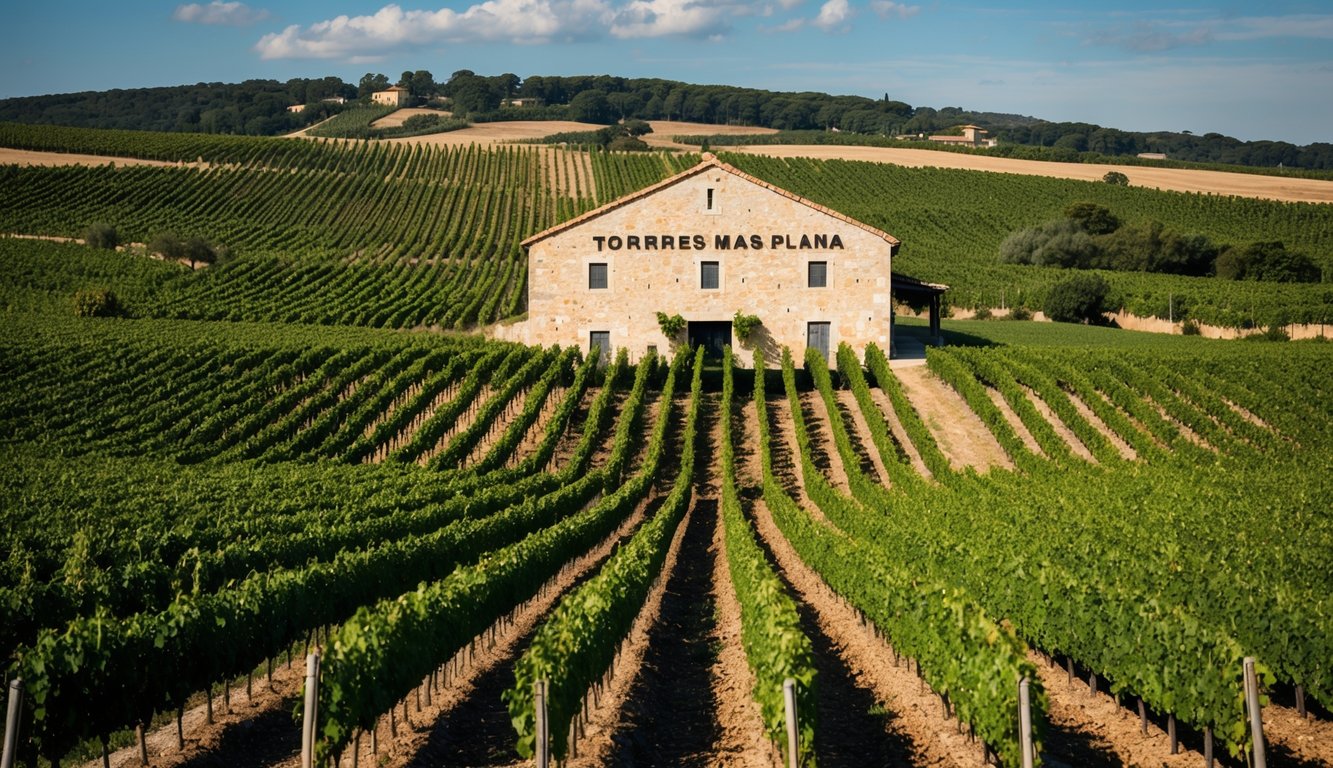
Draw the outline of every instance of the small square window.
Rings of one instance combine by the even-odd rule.
[[[827,287],[827,261],[810,261],[808,264],[808,287],[815,288],[822,288]]]
[[[590,263],[588,275],[588,289],[595,290],[607,289],[608,285],[607,263]]]
[[[719,289],[719,262],[715,261],[703,261],[701,264],[701,289]]]

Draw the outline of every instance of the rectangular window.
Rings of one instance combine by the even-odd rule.
[[[611,348],[609,331],[591,331],[590,336],[589,351],[596,349],[600,349],[599,362],[603,364],[610,360]]]
[[[818,351],[826,360],[828,359],[830,343],[830,322],[809,322],[807,325],[807,346]]]
[[[706,191],[706,210],[713,211],[714,203],[714,192],[713,188],[708,188]]]
[[[607,263],[590,263],[588,275],[588,289],[597,290],[607,289],[608,285]]]
[[[815,288],[822,288],[827,287],[827,261],[812,261],[808,263],[808,287]]]
[[[701,289],[719,289],[719,262],[715,261],[703,261],[701,264]]]

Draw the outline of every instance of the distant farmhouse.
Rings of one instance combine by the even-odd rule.
[[[986,138],[982,135],[989,133],[985,130],[975,125],[965,125],[961,127],[962,135],[932,135],[928,137],[929,141],[961,146],[982,147],[993,147],[997,145],[997,140],[993,138]]]
[[[373,93],[372,98],[373,103],[396,107],[401,107],[405,106],[409,98],[409,93],[408,89],[401,86],[393,86],[386,90]]]
[[[341,96],[322,98],[319,103],[337,104],[341,105],[346,103],[346,98]],[[287,111],[291,113],[301,113],[305,111],[307,104],[298,104],[287,107]]]

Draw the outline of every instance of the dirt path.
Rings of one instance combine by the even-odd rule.
[[[780,753],[766,735],[760,708],[753,695],[755,679],[742,644],[741,609],[731,577],[723,522],[719,521],[715,526],[712,540],[714,597],[716,608],[716,639],[719,644],[717,660],[713,670],[713,695],[717,703],[721,731],[716,745],[715,764],[737,768],[775,768],[780,765]],[[737,492],[743,497],[757,493],[761,471],[757,447],[757,435],[746,433],[747,426],[753,431],[755,414],[753,399],[740,396],[738,409],[733,401],[732,432]],[[721,418],[708,436],[716,460],[706,465],[706,472],[718,475],[721,471]]]
[[[471,467],[484,458],[504,435],[510,426],[521,414],[523,405],[531,391],[531,387],[523,387],[507,400],[497,415],[493,418],[483,434],[468,454],[460,460],[459,466],[463,468]],[[547,397],[543,402],[543,410],[549,405],[554,391],[548,391]],[[505,461],[512,458],[512,453]]]
[[[1053,665],[1035,653],[1029,653],[1029,659],[1036,666],[1050,703],[1048,711],[1049,727],[1045,750],[1052,758],[1073,766],[1090,765],[1097,766],[1142,765],[1164,766],[1168,768],[1196,768],[1203,765],[1202,744],[1194,745],[1200,749],[1187,749],[1183,741],[1178,754],[1171,756],[1167,734],[1163,728],[1150,721],[1147,736],[1140,731],[1140,722],[1100,687],[1095,696],[1090,694],[1086,677],[1075,676],[1071,685],[1066,669]],[[1226,752],[1218,743],[1214,754],[1220,759]]]
[[[560,598],[594,575],[607,558],[637,530],[651,508],[650,502],[644,502],[604,541],[567,567],[536,596],[520,607],[513,622],[500,622],[493,646],[485,642],[475,655],[461,654],[449,663],[456,671],[431,699],[430,706],[415,708],[414,727],[394,741],[383,726],[379,735],[382,756],[371,755],[369,740],[363,738],[360,764],[386,767],[439,765],[462,766],[488,766],[525,764],[514,750],[515,736],[502,695],[514,682],[513,665],[529,646],[536,633]]]
[[[7,148],[0,148],[0,165],[11,165],[49,167],[74,165],[85,166],[101,166],[106,165],[129,166],[189,167],[207,168],[210,164],[197,162],[174,162],[126,157],[38,151]]]
[[[1086,420],[1113,445],[1122,458],[1132,461],[1137,459],[1137,452],[1118,434],[1107,425],[1089,406],[1080,396],[1075,393],[1066,391],[1065,393],[1081,416]]]
[[[870,391],[871,398],[884,416],[892,435],[899,446],[905,451],[912,466],[922,477],[930,479],[934,477],[925,464],[918,449],[908,436],[902,423],[888,396],[880,389],[873,387]]]
[[[850,484],[845,466],[834,441],[829,420],[829,415],[822,398],[817,392],[801,392],[799,397],[815,466],[822,472],[839,491],[845,495],[850,495]]]
[[[1274,200],[1333,203],[1333,181],[1217,171],[1136,166],[1065,163],[975,155],[925,149],[842,146],[775,145],[717,148],[722,151],[785,157],[856,160],[894,164],[911,167],[933,167],[975,170],[1091,181],[1101,181],[1107,172],[1116,171],[1126,174],[1131,185],[1183,192],[1197,192]]]
[[[566,466],[581,439],[586,423],[589,409],[600,391],[600,387],[588,387],[584,392],[579,402],[575,407],[565,428],[558,440],[552,454],[552,459],[543,470],[548,471],[558,471]]]
[[[661,615],[669,578],[661,577],[653,586],[627,637],[622,643],[608,681],[598,695],[589,700],[590,706],[583,734],[577,745],[578,757],[566,761],[567,768],[590,768],[610,765],[613,753],[621,749],[620,743],[626,739],[624,710],[633,693],[650,645],[650,635]],[[690,530],[693,514],[692,509],[680,523],[663,564],[662,574],[673,574],[679,561],[685,535]]]
[[[1306,718],[1301,718],[1293,707],[1272,705],[1262,710],[1265,737],[1268,743],[1269,762],[1302,766],[1333,765],[1333,720]]]
[[[861,458],[861,470],[869,476],[878,478],[881,483],[887,486],[891,484],[890,479],[882,457],[873,439],[866,419],[854,394],[848,390],[836,390],[835,396],[840,414],[846,424],[850,422],[848,431],[853,447]]]
[[[761,491],[763,483],[762,468],[762,457],[760,453],[755,402],[752,395],[740,400],[740,408],[733,413],[733,435],[738,492],[745,497]]]
[[[723,526],[720,522],[714,526],[714,537],[712,542],[714,598],[716,607],[715,639],[718,644],[718,656],[712,672],[713,697],[717,703],[720,732],[711,764],[736,768],[771,768],[780,765],[780,754],[773,743],[766,738],[760,708],[752,693],[756,682],[742,643],[741,610],[730,575]]]
[[[436,456],[444,451],[456,436],[468,429],[475,420],[481,409],[496,393],[490,383],[481,386],[475,396],[459,414],[455,420],[431,447],[423,451],[417,459],[417,464],[425,466]],[[430,413],[434,414],[435,408]]]
[[[953,389],[936,377],[925,367],[893,369],[909,400],[935,439],[939,447],[955,470],[970,466],[982,473],[993,466],[1010,469],[1013,465],[991,433],[961,397]]]
[[[911,671],[894,663],[892,651],[869,627],[862,625],[858,613],[833,593],[812,569],[805,565],[780,533],[762,499],[754,501],[750,512],[763,545],[778,568],[780,577],[797,598],[803,627],[814,645],[818,678],[819,718],[816,749],[821,767],[906,765],[927,766],[975,766],[981,763],[982,749],[961,733],[957,722],[944,719],[939,701]]]
[[[1044,451],[1018,415],[999,391],[988,386],[984,389],[994,405],[1027,448],[1039,457],[1045,457]]]
[[[706,437],[697,443],[694,506],[682,524],[684,532],[675,566],[669,573],[657,618],[648,633],[648,645],[625,702],[620,730],[603,765],[648,766],[717,766],[717,758],[723,734],[716,681],[720,661],[716,611],[718,583],[713,579],[719,564],[713,543],[719,535],[719,483],[714,463],[719,460],[720,436],[717,395],[708,395],[700,408],[701,430]],[[731,731],[743,730],[744,723],[732,723]],[[688,402],[673,410],[683,413]]]
[[[225,694],[219,689],[213,697],[214,724],[207,724],[207,710],[202,694],[193,698],[199,700],[184,713],[182,724],[185,748],[179,750],[175,718],[149,732],[146,739],[150,763],[156,768],[177,768],[183,766],[263,766],[279,762],[299,753],[300,745],[299,725],[293,723],[290,712],[299,695],[304,679],[305,667],[299,657],[290,665],[275,662],[271,684],[265,676],[255,676],[251,690],[253,696],[246,696],[244,684],[231,690],[229,709]],[[134,768],[140,765],[138,746],[116,750],[110,756],[111,768]],[[82,768],[102,768],[102,761],[98,759],[86,763]]]
[[[786,491],[796,499],[799,504],[813,515],[822,519],[822,513],[809,497],[806,488],[798,451],[793,419],[789,403],[785,396],[773,396],[766,393],[766,411],[771,439],[770,449],[773,475]]]
[[[1059,437],[1067,444],[1074,455],[1088,462],[1095,463],[1095,459],[1090,451],[1074,433],[1044,400],[1031,388],[1023,387],[1026,396],[1040,415],[1048,422]]]

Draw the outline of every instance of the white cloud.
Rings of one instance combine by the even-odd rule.
[[[1285,37],[1298,38],[1333,39],[1333,15],[1301,14],[1267,17],[1243,17],[1230,20],[1217,30],[1216,37],[1220,40],[1248,40]]]
[[[241,2],[224,2],[214,0],[207,4],[193,3],[178,5],[171,16],[176,21],[209,25],[248,26],[269,17],[269,11],[261,9],[253,9]]]
[[[916,15],[920,10],[920,6],[894,2],[891,0],[872,0],[870,6],[873,11],[882,18],[887,18],[891,16],[904,19]]]
[[[649,38],[673,36],[715,39],[729,30],[731,18],[757,13],[762,7],[739,0],[630,0],[616,8],[609,0],[485,0],[458,11],[446,7],[438,10],[405,10],[397,4],[386,5],[372,15],[340,16],[306,26],[294,25],[262,37],[254,47],[263,59],[308,58],[368,60],[400,48],[452,42],[491,42],[536,43],[594,37],[605,33],[618,38]],[[782,3],[800,0],[778,0]]]
[[[1128,27],[1116,27],[1093,30],[1087,37],[1088,42],[1100,45],[1109,45],[1136,52],[1158,52],[1182,47],[1204,45],[1213,39],[1212,33],[1208,25],[1191,25],[1187,28],[1172,29],[1175,25],[1139,21]]]
[[[711,3],[704,0],[633,0],[616,12],[610,31],[613,36],[620,38],[636,38],[674,36],[697,37],[712,37],[726,30],[732,7],[721,3]]]
[[[255,47],[263,59],[298,58],[356,58],[361,60],[401,47],[447,42],[503,41],[521,43],[545,42],[557,37],[581,37],[587,34],[590,25],[608,23],[611,15],[602,0],[487,0],[459,12],[446,8],[437,11],[405,10],[394,4],[385,6],[372,15],[351,17],[343,15],[305,27],[294,25],[262,37]]]
[[[825,30],[831,30],[839,27],[851,17],[852,13],[848,0],[827,0],[820,8],[818,16],[813,20],[812,24]]]
[[[1217,42],[1227,42],[1290,38],[1333,40],[1333,15],[1305,14],[1295,14],[1283,16],[1218,18],[1167,20],[1140,20],[1128,25],[1094,26],[1083,34],[1086,43],[1116,47],[1135,52],[1157,52],[1186,47],[1202,46]]]

